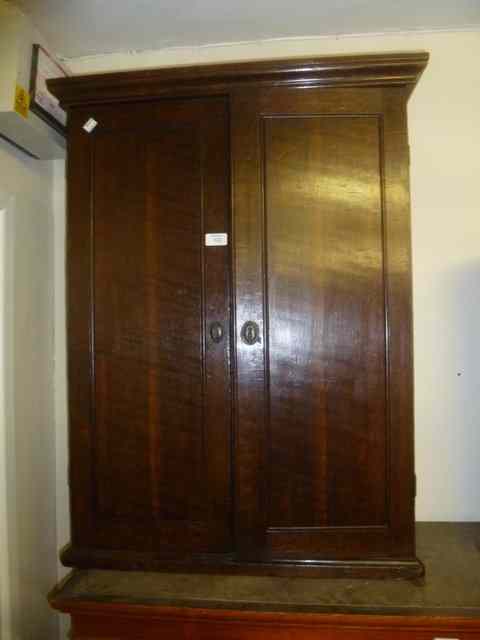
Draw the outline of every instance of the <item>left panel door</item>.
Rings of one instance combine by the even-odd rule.
[[[230,263],[228,246],[205,247],[205,233],[229,232],[228,117],[224,98],[158,100],[154,101],[73,109],[70,121],[68,220],[68,302],[70,442],[70,480],[72,519],[72,549],[85,557],[103,557],[102,565],[112,566],[127,551],[145,555],[137,566],[153,566],[160,556],[187,558],[195,554],[231,552],[230,385]],[[98,123],[89,134],[82,126],[90,117]]]

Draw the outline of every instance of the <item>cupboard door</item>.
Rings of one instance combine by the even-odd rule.
[[[252,560],[351,559],[413,555],[413,453],[411,389],[408,166],[404,89],[359,89],[278,88],[257,90],[255,98],[238,90],[232,102],[235,240],[238,422],[235,442],[237,530],[240,557]],[[242,328],[249,320],[259,325],[260,339],[252,345],[242,340]]]
[[[221,553],[231,551],[230,438],[230,337],[229,246],[205,247],[204,236],[208,233],[229,233],[228,119],[226,102],[221,97],[201,100],[164,100],[73,109],[70,127],[68,249],[69,336],[72,538],[73,548],[164,553],[183,556],[213,551]],[[90,117],[98,123],[90,134],[82,127]]]

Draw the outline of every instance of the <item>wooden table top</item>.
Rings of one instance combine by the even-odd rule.
[[[122,603],[163,606],[254,611],[321,613],[359,613],[373,615],[411,615],[480,617],[480,551],[475,543],[480,539],[480,523],[417,523],[417,554],[426,566],[426,577],[422,581],[300,578],[243,576],[90,570],[74,570],[49,596],[53,605],[75,601],[110,603]]]

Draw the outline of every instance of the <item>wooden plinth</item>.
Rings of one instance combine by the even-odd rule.
[[[436,638],[480,640],[480,555],[476,547],[479,524],[422,523],[417,526],[417,546],[419,556],[426,566],[426,579],[418,581],[333,579],[182,574],[89,570],[75,571],[49,595],[51,606],[72,616],[72,640],[92,638],[126,640],[136,639],[203,640],[274,640],[387,640],[432,640]]]

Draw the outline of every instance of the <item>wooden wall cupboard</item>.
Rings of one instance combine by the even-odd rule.
[[[428,60],[426,53],[256,63],[88,76],[51,81],[49,86],[68,110],[68,334],[72,543],[61,556],[67,565],[96,568],[198,570],[255,573],[415,577],[423,573],[415,556],[408,153],[406,99]],[[89,132],[83,125],[92,118],[96,124]]]

